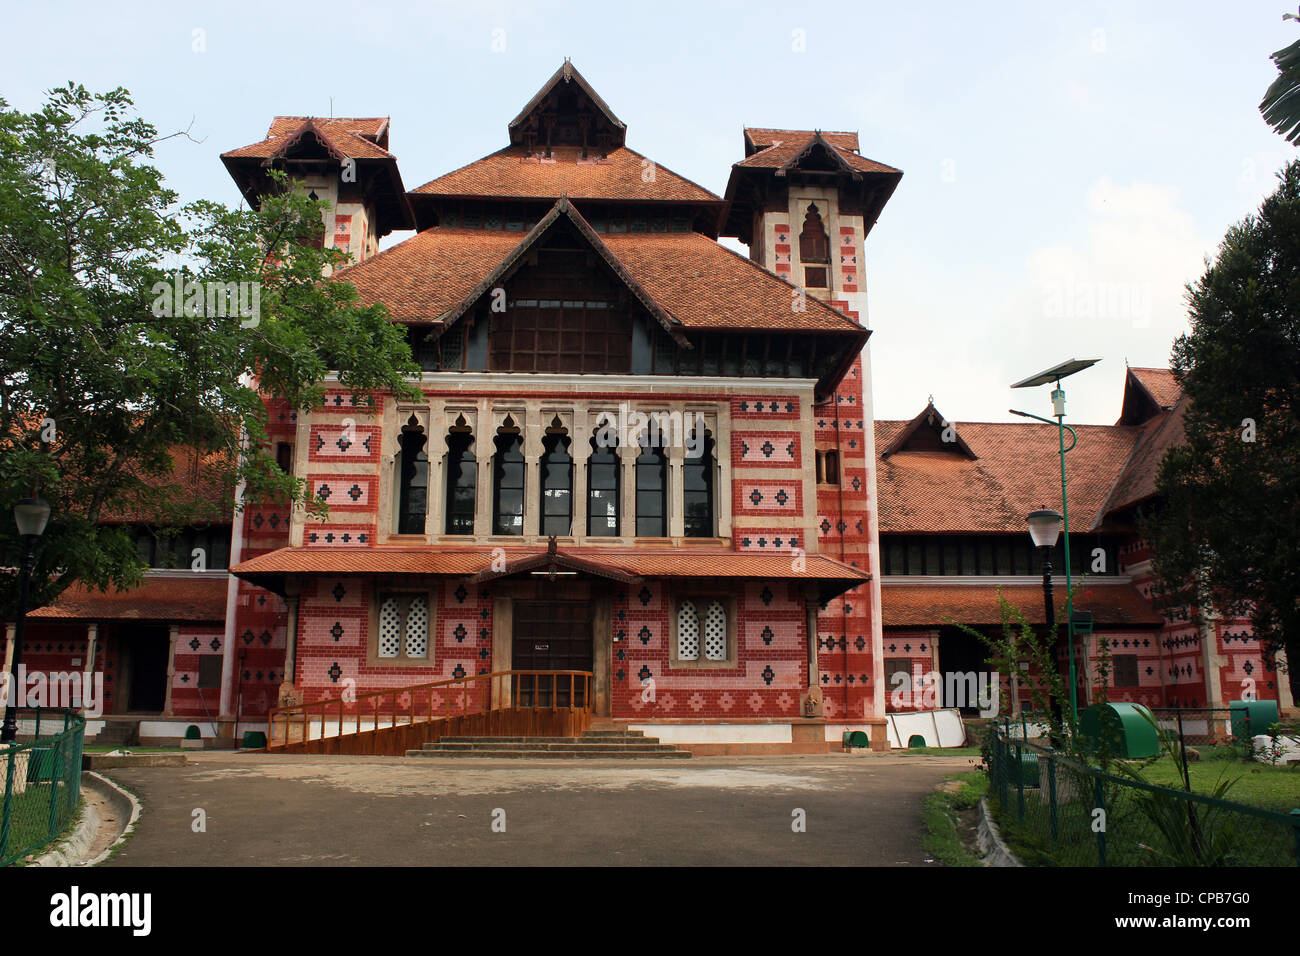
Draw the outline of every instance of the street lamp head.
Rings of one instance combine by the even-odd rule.
[[[51,510],[49,504],[41,498],[25,498],[16,502],[13,509],[16,524],[20,535],[33,537],[41,535],[45,529]]]
[[[1035,546],[1041,548],[1050,548],[1055,546],[1061,531],[1063,523],[1062,515],[1057,510],[1043,509],[1030,513],[1026,518],[1029,528],[1029,532]]]

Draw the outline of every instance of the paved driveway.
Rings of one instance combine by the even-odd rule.
[[[922,846],[921,802],[946,774],[969,768],[969,758],[875,755],[754,758],[698,758],[688,761],[533,761],[202,754],[184,768],[133,768],[107,772],[142,799],[145,808],[137,831],[107,866],[229,865],[929,865]],[[803,810],[804,832],[794,832],[795,810]],[[196,810],[202,810],[206,830],[195,833]]]

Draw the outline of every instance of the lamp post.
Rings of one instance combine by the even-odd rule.
[[[1058,427],[1062,504],[1062,527],[1064,535],[1064,559],[1067,594],[1066,616],[1071,708],[1074,724],[1078,725],[1077,686],[1074,655],[1074,628],[1069,533],[1069,517],[1066,478],[1065,455],[1078,445],[1078,435],[1072,428],[1064,424],[1065,408],[1065,393],[1060,384],[1061,379],[1096,364],[1100,359],[1071,359],[1012,385],[1014,389],[1056,382],[1051,397],[1056,421],[1023,411],[1009,410],[1014,414]],[[1068,430],[1072,437],[1072,444],[1067,448],[1064,442],[1064,435]]]
[[[23,540],[23,555],[20,570],[19,600],[15,625],[9,686],[11,690],[17,686],[18,674],[29,591],[30,574],[33,569],[36,539],[44,532],[50,513],[50,505],[40,498],[26,498],[18,501],[14,506],[14,516],[18,531]],[[16,707],[6,706],[4,722],[0,732],[0,744],[10,743],[15,740],[17,731]]]
[[[1059,538],[1063,524],[1063,516],[1054,510],[1042,509],[1030,513],[1026,518],[1031,538],[1035,546],[1041,550],[1043,559],[1043,585],[1046,627],[1054,650],[1057,642],[1057,635],[1052,577],[1051,553]],[[1070,679],[1073,685],[1073,659],[1071,655]],[[1053,712],[1059,711],[1059,706],[1053,706]],[[1075,705],[1072,692],[1072,707]],[[1057,669],[1059,673],[1059,658]]]

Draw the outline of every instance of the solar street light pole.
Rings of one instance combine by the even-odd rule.
[[[1078,726],[1077,684],[1074,651],[1074,624],[1069,535],[1069,527],[1065,455],[1077,446],[1078,437],[1074,429],[1064,424],[1065,410],[1065,393],[1060,384],[1062,378],[1095,364],[1099,359],[1077,360],[1073,359],[1037,375],[1014,384],[1013,388],[1045,384],[1055,381],[1055,387],[1051,394],[1055,421],[1028,412],[1009,410],[1014,414],[1057,426],[1061,479],[1064,563],[1067,592],[1066,613],[1071,710],[1074,726]],[[1068,430],[1073,438],[1070,446],[1066,447],[1063,436]]]

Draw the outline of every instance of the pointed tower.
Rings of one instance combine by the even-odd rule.
[[[388,151],[389,118],[334,118],[275,116],[264,141],[222,154],[222,160],[246,200],[255,209],[273,184],[268,170],[280,169],[323,205],[325,246],[345,250],[356,264],[377,253],[379,240],[393,231],[413,229],[416,223],[393,154]]]
[[[750,259],[812,296],[823,300],[868,328],[864,258],[864,241],[902,177],[901,171],[860,155],[857,133],[761,128],[744,129],[744,159],[734,164],[726,192],[720,232],[750,245]],[[854,361],[833,395],[815,409],[818,551],[869,572],[873,579],[825,605],[818,616],[818,659],[825,716],[832,718],[884,718],[887,694],[883,666],[879,545],[869,344]]]

